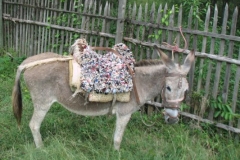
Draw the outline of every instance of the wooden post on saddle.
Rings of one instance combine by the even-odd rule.
[[[3,47],[3,29],[2,16],[3,11],[2,4],[2,0],[0,0],[0,49],[4,48]]]
[[[122,42],[123,38],[124,24],[124,20],[126,5],[126,0],[119,0],[118,9],[118,14],[117,27],[116,31],[115,44],[118,43]]]

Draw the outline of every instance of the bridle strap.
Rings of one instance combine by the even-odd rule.
[[[184,101],[184,96],[181,98],[180,98],[173,100],[167,100],[164,93],[164,88],[165,88],[163,85],[161,96],[164,103],[162,103],[166,105],[163,107],[168,108],[174,109],[178,109],[181,107],[179,107],[181,102],[182,102],[183,99]],[[182,78],[185,77],[186,77],[186,75],[177,73],[166,73],[166,77],[179,77],[178,88],[180,89],[182,86]]]
[[[138,103],[139,106],[140,104],[140,100],[136,86],[136,82],[134,73],[132,69],[129,65],[130,64],[125,63],[132,77],[133,83],[133,87],[137,103]],[[111,52],[112,52],[116,55],[122,59],[123,59],[122,55],[120,55],[120,53],[118,51],[108,47],[91,47],[91,49],[96,50],[105,50]]]
[[[186,77],[186,75],[185,74],[175,73],[166,73],[166,76],[164,77]]]

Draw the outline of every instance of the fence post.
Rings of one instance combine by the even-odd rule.
[[[124,26],[124,20],[126,5],[126,0],[119,0],[118,10],[118,14],[117,27],[116,34],[115,43],[119,43],[122,42],[123,38]]]
[[[2,18],[3,18],[2,14],[3,10],[2,5],[2,0],[0,0],[0,49],[4,48],[3,47],[3,24],[2,21],[3,23]]]

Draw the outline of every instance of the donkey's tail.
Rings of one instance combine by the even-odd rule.
[[[12,96],[12,100],[13,112],[18,124],[19,127],[21,123],[22,111],[22,99],[21,86],[20,81],[21,73],[23,69],[21,66],[19,66],[16,74],[14,88],[13,86]]]

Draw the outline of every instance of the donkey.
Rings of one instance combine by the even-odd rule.
[[[130,119],[132,114],[140,109],[140,107],[153,98],[160,94],[162,98],[162,104],[165,109],[165,121],[168,123],[176,123],[178,119],[180,103],[184,98],[184,94],[188,87],[186,76],[190,69],[195,57],[194,51],[189,52],[185,60],[183,65],[175,64],[166,54],[156,47],[155,47],[159,54],[162,60],[144,60],[137,64],[135,68],[135,83],[140,101],[139,104],[136,100],[136,93],[132,90],[129,102],[116,102],[112,110],[111,108],[111,102],[91,102],[84,106],[85,97],[81,95],[78,95],[73,98],[69,83],[69,70],[68,60],[60,55],[51,52],[43,53],[27,58],[18,68],[12,94],[12,99],[13,111],[19,126],[21,121],[22,107],[22,99],[20,81],[20,75],[24,70],[24,79],[32,99],[34,108],[33,114],[29,124],[34,140],[35,144],[37,148],[43,146],[43,142],[40,132],[40,126],[46,114],[54,102],[58,102],[59,103],[68,110],[77,114],[88,116],[106,115],[110,112],[116,116],[116,123],[114,137],[114,149],[119,150],[125,128]],[[33,65],[28,68],[28,64],[34,64],[42,60],[49,60],[48,63],[37,65]],[[59,60],[52,61],[54,58]]]

